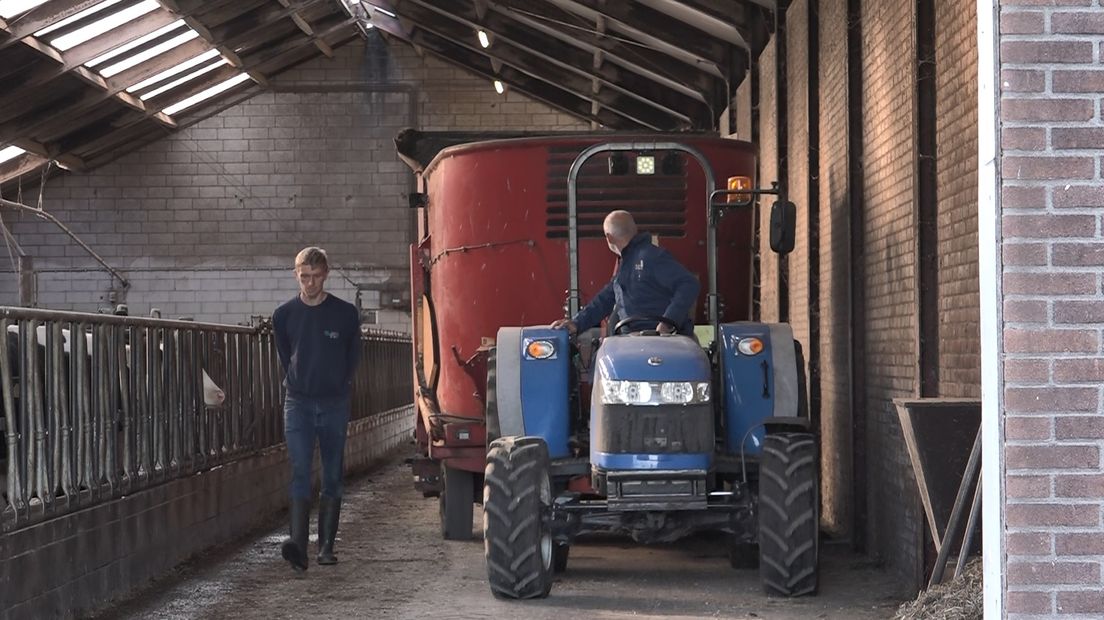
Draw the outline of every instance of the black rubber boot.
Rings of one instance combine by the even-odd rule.
[[[319,548],[317,559],[318,565],[332,565],[338,562],[333,550],[339,519],[341,503],[341,498],[331,498],[323,495],[320,499],[318,521],[318,544]]]
[[[307,547],[310,511],[310,502],[306,500],[293,500],[289,510],[290,524],[289,531],[291,536],[283,541],[281,548],[283,558],[289,562],[294,570],[298,572],[306,571],[308,567]]]

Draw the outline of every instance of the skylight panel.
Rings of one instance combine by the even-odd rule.
[[[249,79],[248,74],[242,73],[172,105],[167,107],[162,112],[171,115],[209,99]]]
[[[25,153],[25,150],[16,146],[9,146],[0,150],[0,164],[8,161]]]
[[[158,4],[153,0],[144,0],[137,4],[107,16],[73,32],[51,40],[52,45],[62,51],[69,49],[142,16],[158,8]]]
[[[190,68],[194,67],[218,56],[219,51],[212,49],[157,74],[147,79],[137,83],[127,88],[127,92],[132,93],[136,92],[162,81]]]
[[[226,59],[221,59],[220,61],[193,72],[147,93],[141,95],[140,99],[144,101],[170,90],[195,78],[211,71],[228,63]]]
[[[21,14],[46,2],[48,0],[0,0],[0,18],[7,19],[17,15]]]
[[[141,52],[125,58],[114,64],[108,66],[101,70],[100,74],[105,77],[109,78],[154,57],[181,45],[186,42],[199,36],[194,30],[189,29],[188,31],[169,40]]]
[[[379,12],[392,18],[397,18],[396,14],[393,12],[378,6],[362,0],[362,5],[363,5],[370,10]]]
[[[43,36],[76,22],[84,19],[102,10],[119,3],[123,0],[107,0],[75,14],[54,24],[34,33],[34,36],[41,38]]]
[[[94,67],[125,53],[135,48],[175,30],[184,24],[183,20],[177,20],[172,23],[95,58],[84,64],[88,67]]]

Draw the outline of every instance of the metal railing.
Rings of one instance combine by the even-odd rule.
[[[213,467],[283,442],[282,377],[270,324],[250,327],[131,317],[0,307],[0,330],[5,346],[0,356],[0,531],[9,531],[49,517],[82,508]],[[362,337],[362,360],[354,382],[353,418],[362,418],[410,403],[412,391],[409,337],[393,332],[369,332]]]

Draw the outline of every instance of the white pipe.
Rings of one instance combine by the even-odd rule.
[[[983,488],[982,521],[983,573],[984,582],[983,601],[985,619],[1004,618],[1004,512],[1005,502],[1002,448],[1003,444],[1001,346],[1001,268],[999,214],[999,111],[998,2],[994,0],[977,0],[978,52],[978,224],[982,417],[982,482]]]

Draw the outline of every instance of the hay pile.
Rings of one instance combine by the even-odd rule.
[[[982,562],[980,558],[974,558],[968,562],[961,576],[956,580],[948,580],[954,569],[953,561],[947,568],[948,574],[944,582],[920,594],[916,600],[902,604],[892,620],[983,620]]]

